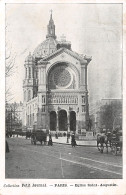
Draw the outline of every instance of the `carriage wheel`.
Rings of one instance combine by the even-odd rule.
[[[111,150],[113,155],[117,155],[117,147],[116,146],[112,146]]]

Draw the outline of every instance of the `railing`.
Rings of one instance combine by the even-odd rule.
[[[62,95],[56,94],[58,95],[54,94],[56,95],[50,94],[48,96],[48,104],[78,104],[78,96],[76,95]]]

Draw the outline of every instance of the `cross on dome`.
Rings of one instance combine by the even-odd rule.
[[[52,19],[52,14],[53,10],[52,9],[50,10],[51,16],[50,14],[50,19]]]
[[[50,12],[52,15],[53,10],[51,8]]]

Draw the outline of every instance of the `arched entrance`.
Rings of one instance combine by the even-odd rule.
[[[59,130],[62,131],[67,131],[67,112],[64,110],[60,110],[59,113],[59,117],[58,115],[59,119]]]
[[[71,111],[70,114],[70,131],[76,131],[76,113],[73,111]]]
[[[50,130],[56,131],[56,112],[55,111],[51,111],[50,114]]]

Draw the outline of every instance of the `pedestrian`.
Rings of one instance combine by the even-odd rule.
[[[11,152],[9,150],[9,146],[7,140],[6,141],[6,153],[7,153]]]
[[[71,138],[71,142],[72,148],[74,146],[75,148],[76,144],[77,146],[75,138],[75,134],[73,133]]]
[[[56,131],[55,138],[58,139],[58,135]]]
[[[50,146],[51,145],[52,146],[53,145],[51,133],[49,133],[49,138],[48,145]]]

